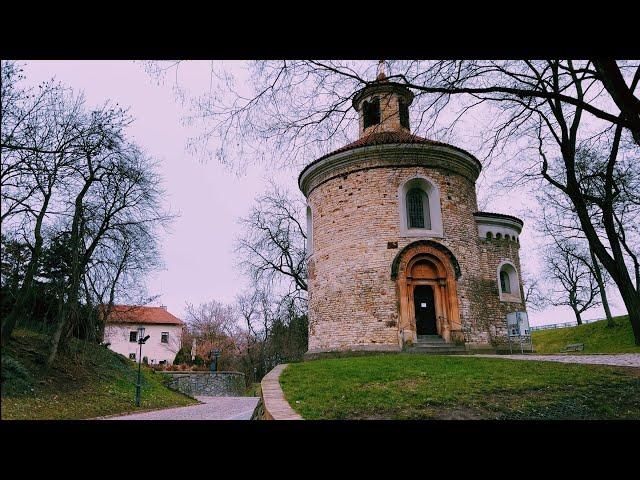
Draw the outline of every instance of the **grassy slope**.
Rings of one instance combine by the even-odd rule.
[[[614,317],[617,326],[611,328],[607,327],[606,321],[601,321],[568,328],[538,331],[533,332],[533,344],[537,353],[559,353],[570,343],[585,343],[585,350],[581,353],[640,353],[640,346],[636,346],[628,316]]]
[[[194,404],[195,400],[167,388],[162,383],[162,375],[143,367],[142,394],[141,408],[137,409],[134,403],[137,370],[133,362],[103,347],[87,344],[73,340],[68,351],[60,354],[55,366],[50,369],[45,369],[46,338],[42,335],[25,330],[15,332],[15,340],[3,350],[3,370],[1,419],[81,419],[140,410]],[[9,371],[7,356],[19,361],[28,375],[24,378]]]
[[[640,418],[640,369],[554,363],[550,362],[522,362],[503,359],[400,354],[323,360],[292,364],[283,372],[280,381],[287,400],[305,419],[352,419],[373,418],[396,419],[577,419]]]

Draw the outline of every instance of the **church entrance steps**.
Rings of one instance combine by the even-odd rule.
[[[418,335],[417,342],[405,350],[409,353],[432,354],[462,354],[466,353],[466,349],[464,346],[451,343],[447,343],[438,335]]]
[[[420,344],[446,344],[440,335],[418,335],[417,338],[417,343]]]

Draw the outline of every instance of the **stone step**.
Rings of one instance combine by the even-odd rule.
[[[424,341],[420,338],[417,343],[407,349],[407,352],[429,354],[463,354],[466,352],[466,348],[461,345],[457,345],[450,343],[445,343],[441,338],[441,342]]]
[[[460,346],[460,347],[453,345],[448,344],[440,345],[424,345],[416,344],[409,348],[412,348],[422,350],[452,350],[450,349],[459,350],[466,350],[464,346]]]
[[[463,347],[454,347],[450,348],[443,349],[421,348],[412,348],[406,349],[407,353],[417,354],[434,355],[462,355],[466,354],[466,349]]]

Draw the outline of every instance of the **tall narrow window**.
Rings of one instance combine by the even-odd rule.
[[[398,100],[399,104],[399,108],[400,124],[403,128],[409,129],[409,114],[408,105],[401,99]]]
[[[429,214],[428,197],[424,191],[418,188],[412,188],[407,194],[406,202],[407,206],[407,210],[408,228],[424,228],[429,229],[431,228]]]
[[[500,273],[500,277],[501,291],[504,293],[511,293],[509,274],[505,271],[503,269]]]
[[[169,332],[162,332],[161,335],[161,343],[168,343],[169,337]]]
[[[137,342],[137,331],[130,331],[130,337],[129,341],[132,342]]]
[[[374,98],[369,101],[365,101],[363,104],[363,120],[365,129],[370,126],[380,124],[380,102],[378,98]]]
[[[306,247],[308,257],[313,253],[313,220],[311,207],[307,206],[306,212],[307,224],[307,242]]]

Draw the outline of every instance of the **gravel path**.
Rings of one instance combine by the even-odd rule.
[[[568,363],[593,364],[597,364],[617,366],[640,367],[640,354],[607,354],[591,355],[587,354],[581,355],[517,355],[475,355],[481,357],[504,358],[518,360],[533,360],[550,361]]]
[[[197,405],[166,409],[149,412],[116,417],[107,418],[107,420],[250,420],[252,414],[258,402],[259,397],[215,397],[201,396],[195,398],[204,403]]]

